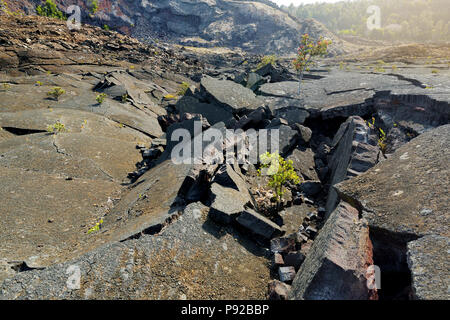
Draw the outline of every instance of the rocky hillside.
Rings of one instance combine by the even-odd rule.
[[[333,40],[334,44],[331,49],[330,54],[339,54],[345,52],[344,43],[317,21],[310,19],[299,21],[273,6],[269,6],[261,2],[233,0],[201,0],[197,1],[185,0],[168,1],[154,0],[136,1],[112,0],[100,0],[98,12],[91,14],[91,0],[79,0],[75,2],[82,8],[82,17],[84,22],[100,26],[108,25],[109,27],[147,42],[157,39],[171,40],[181,44],[206,47],[222,47],[241,48],[250,52],[273,54],[293,53],[298,46],[301,34],[309,33],[314,37],[323,36]],[[34,14],[36,5],[40,4],[42,0],[27,0],[11,1],[7,0],[11,7],[29,14]],[[55,0],[62,11],[75,1],[62,0]]]
[[[182,47],[163,43],[147,45],[119,33],[85,25],[81,31],[69,31],[64,22],[35,16],[1,16],[0,27],[0,299],[449,299],[448,214],[449,193],[450,77],[448,57],[421,57],[417,60],[382,62],[375,56],[352,63],[323,60],[318,68],[307,73],[298,94],[298,82],[288,60],[259,66],[260,58],[225,50]],[[258,137],[264,137],[264,129],[270,129],[283,157],[290,160],[302,183],[287,185],[283,201],[276,205],[267,177],[257,175],[258,165],[244,157],[239,161],[220,162],[221,157],[238,157],[239,144],[258,154],[263,149],[241,133],[228,140],[204,140],[198,163],[176,163],[171,156],[176,147],[176,129],[184,129],[194,137],[182,145],[188,150],[198,143],[198,125],[205,135],[235,129],[258,131]],[[381,275],[381,289],[370,281]]]

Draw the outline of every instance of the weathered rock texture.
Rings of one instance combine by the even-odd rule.
[[[375,247],[384,240],[390,243],[392,248],[398,247],[397,253],[391,251],[391,262],[384,260],[385,251],[380,244],[379,249],[375,248],[374,256],[375,264],[379,263],[383,274],[383,267],[393,273],[411,272],[413,294],[420,299],[448,299],[449,259],[446,249],[441,251],[437,248],[444,248],[449,236],[449,217],[448,212],[450,176],[448,164],[450,157],[450,125],[444,125],[423,134],[401,147],[387,160],[379,164],[364,174],[336,186],[341,198],[362,210],[362,215],[368,222]],[[431,239],[435,239],[436,248],[430,245]],[[405,256],[408,255],[408,267]]]
[[[382,155],[377,144],[378,142],[378,137],[374,130],[371,130],[362,118],[355,116],[351,116],[346,122],[342,124],[334,138],[331,145],[333,149],[331,158],[329,162],[329,167],[331,172],[330,179],[331,186],[342,181],[360,174],[366,171],[377,163]],[[338,201],[337,192],[331,187],[328,194],[326,210],[329,215],[334,209]]]
[[[365,221],[358,218],[358,210],[342,201],[339,206],[333,211],[311,247],[306,259],[301,266],[293,282],[289,299],[302,299],[325,300],[334,299],[338,300],[359,299],[363,300],[377,298],[376,290],[367,289],[367,268],[373,264],[371,241],[369,237],[369,230]]]
[[[314,37],[325,36],[333,40],[333,53],[342,53],[342,46],[343,42],[318,22],[312,19],[298,21],[279,9],[275,5],[271,6],[259,1],[213,0],[190,1],[186,0],[167,1],[155,0],[133,1],[99,1],[99,10],[95,15],[91,16],[89,0],[76,1],[81,7],[84,21],[101,26],[107,23],[110,27],[144,40],[156,37],[162,37],[166,39],[173,39],[185,45],[190,45],[211,47],[216,46],[239,47],[246,50],[262,53],[284,52],[293,53],[298,45],[298,34],[308,33]],[[24,9],[28,12],[34,12],[35,5],[40,4],[41,0],[21,0],[11,4],[12,8]],[[59,0],[55,1],[61,9],[66,8],[74,1]]]

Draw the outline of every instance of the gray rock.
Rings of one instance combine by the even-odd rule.
[[[309,112],[304,109],[300,107],[291,106],[289,107],[284,107],[278,108],[273,111],[275,117],[278,117],[283,118],[287,120],[289,125],[303,124],[305,121],[309,116]]]
[[[308,145],[311,139],[312,135],[312,131],[311,129],[300,124],[295,124],[295,127],[299,133],[299,144],[303,146],[304,146]]]
[[[241,193],[234,189],[221,186],[217,183],[213,183],[211,186],[211,193],[212,201],[209,212],[209,217],[213,220],[219,223],[224,224],[229,224],[233,222],[239,214],[240,214],[245,210],[244,206],[249,202],[249,198],[243,197]]]
[[[268,296],[269,300],[287,300],[288,295],[290,290],[290,286],[285,283],[282,282],[277,280],[273,280],[269,282],[268,289]]]
[[[299,251],[288,252],[284,257],[284,265],[294,267],[296,271],[298,270],[305,259],[305,256]]]
[[[286,253],[292,251],[294,251],[296,246],[295,238],[293,237],[280,237],[278,238],[272,239],[270,242],[270,248],[272,253]]]
[[[264,250],[245,238],[238,235],[223,234],[220,228],[206,218],[203,213],[208,209],[200,203],[194,203],[187,206],[178,218],[170,224],[157,236],[149,234],[143,234],[136,239],[104,244],[100,247],[68,262],[55,264],[43,270],[32,270],[20,273],[0,284],[0,299],[72,299],[76,300],[91,299],[156,299],[163,297],[176,300],[184,294],[187,299],[210,299],[212,292],[219,299],[254,299],[261,300],[266,298],[270,272],[266,262]],[[72,290],[67,288],[67,281],[75,267],[79,267],[81,279],[81,288]],[[185,274],[196,275],[199,271],[206,282],[195,290],[186,290],[192,283],[192,279]],[[96,234],[97,240],[102,234]],[[243,292],[242,287],[248,288]],[[236,264],[243,268],[236,268]]]
[[[249,204],[253,204],[245,182],[228,163],[220,167],[213,179],[210,192],[211,201],[211,207],[209,211],[209,216],[215,221],[224,224],[230,224],[241,213],[245,210],[244,207]]]
[[[331,172],[330,183],[332,186],[346,179],[355,176],[359,175],[374,166],[382,158],[382,153],[377,145],[378,141],[378,137],[374,130],[370,129],[362,118],[356,116],[348,118],[346,122],[341,125],[332,142],[331,146],[333,149],[331,158],[329,164],[329,168]],[[331,187],[329,191],[326,205],[327,213],[330,214],[334,209],[338,202],[338,197],[336,191]]]
[[[319,178],[315,169],[316,165],[314,160],[315,154],[310,148],[304,149],[295,148],[290,155],[286,156],[288,160],[292,160],[293,162],[294,169],[304,177],[304,179],[309,180],[318,181]]]
[[[256,73],[252,72],[250,74],[249,72],[248,79],[246,85],[246,87],[252,90],[252,91],[256,91],[260,85],[264,83],[265,81],[264,77],[263,77]]]
[[[448,279],[448,267],[449,260],[447,251],[448,243],[447,239],[450,224],[448,212],[450,176],[448,162],[450,158],[450,147],[449,143],[450,125],[444,125],[423,134],[401,147],[390,157],[362,175],[336,185],[340,197],[358,205],[371,230],[375,255],[379,257],[381,270],[389,268],[393,275],[400,275],[408,270],[408,265],[412,276],[412,295],[419,299],[448,299],[448,283],[442,283],[443,279]]]
[[[228,111],[233,113],[237,113],[255,109],[262,105],[262,100],[258,99],[256,95],[251,90],[232,81],[224,80],[219,80],[208,76],[204,76],[201,81],[201,87],[202,93],[210,103],[214,103],[223,107]]]
[[[340,197],[361,205],[361,209],[371,228],[385,230],[392,234],[396,234],[406,242],[411,240],[409,236],[421,237],[425,235],[432,234],[447,236],[450,226],[448,211],[450,176],[448,161],[450,157],[450,125],[444,125],[421,135],[400,148],[390,157],[362,175],[335,185]],[[422,210],[432,208],[433,213],[426,215],[421,214]]]
[[[283,257],[280,253],[276,252],[275,252],[272,257],[272,268],[278,268],[280,266],[284,265],[284,262]]]
[[[407,258],[409,268],[411,272],[411,276],[413,289],[413,298],[423,300],[450,300],[450,294],[448,290],[450,285],[449,248],[450,242],[448,237],[433,235],[427,235],[417,240],[409,242],[407,246],[408,247]],[[439,257],[441,259],[435,259]]]
[[[275,237],[283,234],[282,229],[276,224],[270,220],[254,211],[250,209],[246,209],[236,220],[238,224],[248,230],[254,236],[258,239],[265,240],[269,240]]]
[[[267,83],[261,86],[259,90],[262,95],[279,97],[283,98],[299,98],[298,92],[299,88],[299,84],[298,81],[285,81],[283,82],[271,83]]]
[[[271,130],[278,130],[278,134],[279,138],[278,143],[278,150],[280,154],[284,157],[296,145],[298,141],[299,133],[287,125],[282,124],[282,125],[272,127],[271,125],[269,128]],[[271,141],[272,134],[269,130],[268,140]],[[273,148],[270,150],[274,150],[277,148]]]
[[[289,299],[322,300],[363,300],[376,298],[376,290],[371,290],[367,288],[366,268],[373,263],[371,244],[368,227],[364,221],[359,219],[357,209],[342,201],[329,217],[313,244],[293,281]]]
[[[207,119],[210,124],[213,125],[221,121],[226,122],[233,118],[233,114],[228,110],[220,106],[213,104],[202,103],[194,97],[188,96],[184,96],[178,100],[175,106],[176,109],[180,114],[185,113],[200,114]]]
[[[300,191],[308,197],[313,197],[320,193],[322,190],[322,185],[320,181],[304,181],[298,186],[298,190]]]
[[[291,266],[286,266],[288,267],[279,267],[278,272],[279,277],[281,282],[290,282],[293,280],[294,280],[296,274],[295,269],[295,268]]]

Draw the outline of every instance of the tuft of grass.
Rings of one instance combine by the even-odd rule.
[[[167,100],[172,100],[176,99],[176,96],[172,94],[168,94],[164,96],[164,99]]]
[[[431,74],[438,74],[439,72],[439,70],[435,69],[434,68],[431,72],[433,73]]]
[[[178,96],[184,96],[189,88],[190,86],[190,84],[186,82],[182,82],[179,87],[177,93]]]
[[[104,222],[102,218],[100,221],[95,224],[95,226],[94,226],[88,230],[88,234],[90,234],[96,232],[100,230],[101,226],[103,223]]]
[[[68,131],[65,126],[65,125],[58,121],[57,121],[52,125],[48,125],[47,127],[47,131],[50,133],[59,133]]]
[[[8,83],[3,83],[2,86],[5,91],[9,90],[11,87],[12,86]]]
[[[52,90],[47,93],[47,97],[48,96],[56,100],[57,102],[59,99],[59,97],[66,93],[66,91],[60,87],[54,87]]]
[[[105,93],[100,93],[100,94],[96,96],[96,100],[98,104],[102,104],[107,96]]]
[[[274,65],[275,65],[278,59],[276,55],[267,55],[263,57],[260,62],[257,66],[256,69],[259,69],[269,64]]]

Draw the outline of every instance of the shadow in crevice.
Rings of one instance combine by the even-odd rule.
[[[254,240],[244,233],[235,222],[229,225],[222,225],[215,222],[208,217],[206,221],[203,224],[201,228],[219,240],[227,234],[231,235],[237,242],[249,252],[254,255],[260,257],[270,258],[269,252],[264,248],[267,247],[267,243],[259,242]]]
[[[39,133],[43,133],[48,131],[45,130],[39,130],[27,129],[12,127],[2,127],[2,129],[8,132],[17,136],[34,134]]]
[[[412,296],[412,286],[411,273],[407,263],[407,242],[415,240],[419,237],[415,235],[403,233],[395,233],[385,230],[377,228],[370,228],[370,236],[373,246],[373,256],[374,264],[380,268],[381,276],[381,289],[378,290],[379,300],[410,300]]]

